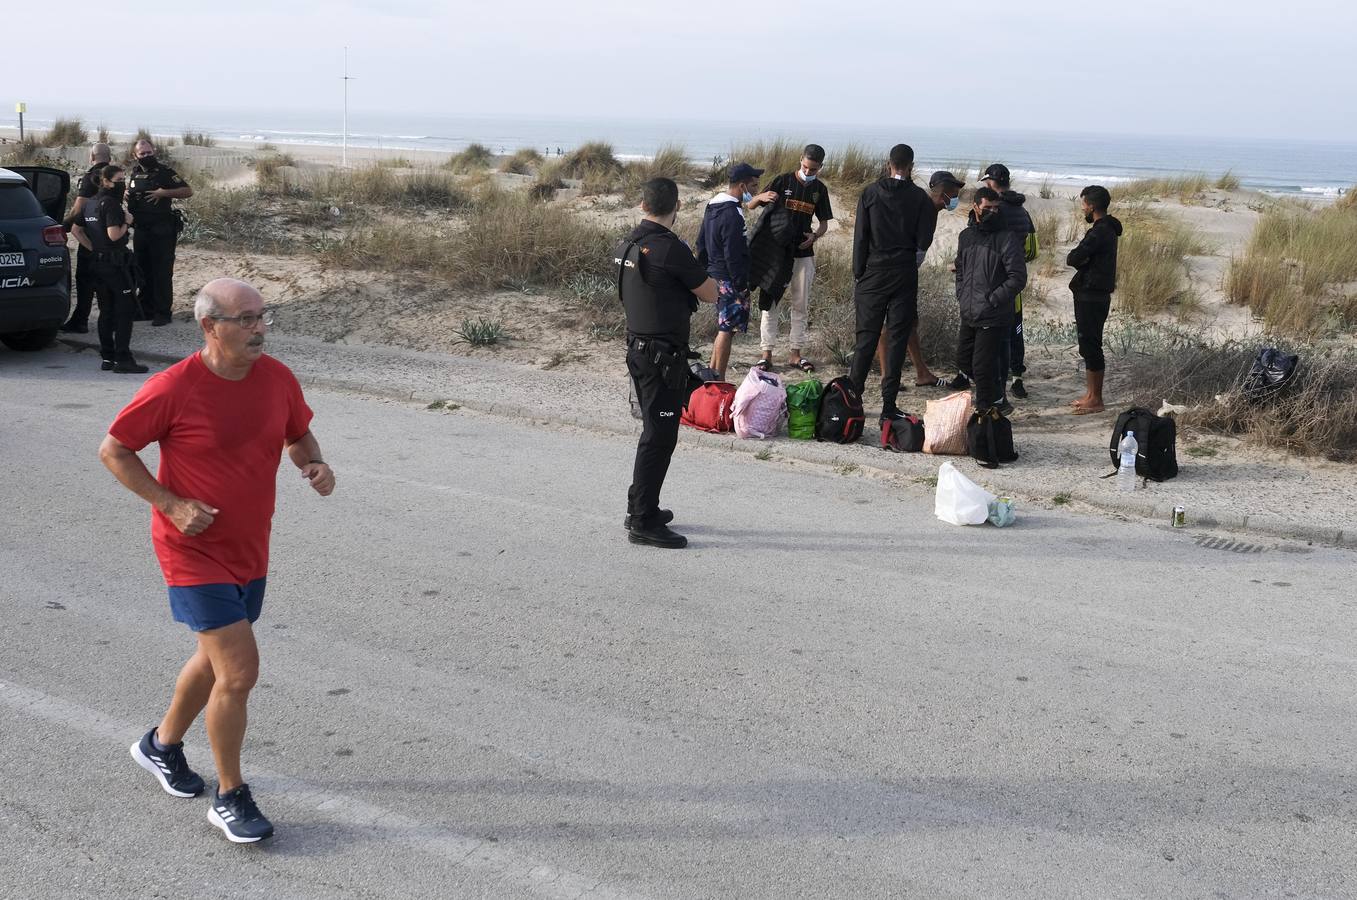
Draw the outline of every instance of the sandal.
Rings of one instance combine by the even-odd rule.
[[[1077,406],[1072,409],[1072,414],[1078,416],[1102,413],[1106,410],[1103,404],[1098,406]]]
[[[771,372],[773,367],[771,360],[765,359],[761,359],[750,367],[763,370],[761,371]]]
[[[806,357],[801,357],[791,364],[798,367],[804,372],[811,373],[815,371],[815,366]]]
[[[936,377],[934,381],[928,382],[916,382],[915,387],[925,387],[945,389],[949,386],[949,381],[941,377]]]

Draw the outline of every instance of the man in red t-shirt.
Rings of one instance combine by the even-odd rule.
[[[198,649],[180,672],[171,704],[160,723],[131,747],[131,754],[172,796],[193,797],[205,790],[204,781],[187,766],[182,737],[203,708],[220,784],[207,816],[232,842],[249,843],[271,836],[273,827],[257,808],[240,772],[240,752],[246,725],[246,704],[258,673],[258,651],[251,626],[262,609],[278,466],[283,450],[320,495],[329,496],[336,482],[309,427],[312,417],[296,378],[283,363],[263,354],[264,335],[273,318],[257,290],[242,281],[217,278],[199,292],[194,311],[204,335],[204,349],[146,381],[131,402],[117,415],[100,449],[101,460],[125,486],[152,505],[152,541],[167,584],[173,616],[196,633]],[[158,442],[161,460],[154,478],[136,453],[152,442]]]

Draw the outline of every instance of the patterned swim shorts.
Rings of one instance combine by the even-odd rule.
[[[749,290],[738,291],[730,281],[717,280],[718,294],[716,303],[718,322],[718,331],[743,333],[747,332],[750,315],[751,300]]]

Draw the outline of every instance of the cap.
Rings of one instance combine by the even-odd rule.
[[[1001,185],[1009,185],[1011,177],[1009,169],[1002,164],[992,164],[983,173],[980,180],[993,180]]]
[[[743,162],[735,165],[731,168],[729,176],[729,183],[735,183],[762,176],[765,170],[753,167],[752,165]]]
[[[931,189],[939,186],[961,188],[965,187],[965,182],[958,178],[951,171],[937,171],[930,176],[928,185]]]

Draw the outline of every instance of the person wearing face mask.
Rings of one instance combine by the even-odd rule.
[[[68,320],[61,328],[61,332],[83,334],[88,333],[88,318],[93,302],[95,287],[94,264],[89,251],[82,245],[77,248],[75,274],[76,304]],[[83,222],[83,209],[85,204],[95,202],[100,188],[100,173],[111,161],[111,152],[107,143],[99,142],[91,146],[89,158],[91,164],[87,172],[81,175],[77,183],[76,197],[64,223],[70,232],[76,224]]]
[[[1116,286],[1118,240],[1123,231],[1122,223],[1108,212],[1111,200],[1110,192],[1102,186],[1092,185],[1081,190],[1080,201],[1085,220],[1092,226],[1077,246],[1068,255],[1066,263],[1077,271],[1069,284],[1073,295],[1079,352],[1085,363],[1087,391],[1072,404],[1074,415],[1104,412],[1103,388],[1105,375],[1105,358],[1102,347],[1103,329],[1110,310],[1111,296]]]
[[[130,350],[130,341],[135,313],[134,281],[131,256],[127,249],[129,224],[134,220],[124,209],[125,171],[118,165],[107,165],[98,173],[98,193],[84,202],[80,212],[80,220],[73,223],[72,232],[93,265],[94,292],[99,302],[98,332],[103,370],[124,374],[141,374],[148,371],[147,366],[138,364]]]
[[[857,206],[852,260],[855,283],[856,342],[849,375],[858,391],[862,392],[884,325],[888,324],[887,358],[882,373],[882,421],[903,417],[897,405],[901,372],[917,313],[919,253],[931,245],[938,212],[926,192],[911,181],[914,153],[910,146],[898,143],[889,153],[889,174],[864,189]]]
[[[1002,373],[999,346],[1012,329],[1015,312],[1014,300],[1026,285],[1027,275],[1021,236],[1004,227],[1000,208],[1002,201],[997,191],[982,186],[977,191],[967,227],[959,237],[955,267],[955,283],[960,315],[957,364],[960,371],[971,373],[975,383],[974,405],[979,413],[998,406],[1003,411]]]
[[[750,255],[745,231],[744,206],[757,200],[767,203],[777,198],[770,190],[753,196],[758,189],[758,180],[764,171],[744,162],[733,165],[728,178],[728,188],[708,202],[697,239],[697,258],[717,285],[717,307],[718,331],[714,343],[711,367],[724,381],[734,333],[747,333],[750,311],[750,291],[749,287]]]
[[[772,213],[780,209],[788,214],[791,232],[796,236],[791,243],[792,262],[785,295],[790,308],[790,364],[807,372],[814,372],[814,364],[802,355],[802,349],[806,344],[809,298],[815,271],[814,245],[827,231],[829,221],[834,218],[828,188],[819,178],[826,154],[824,148],[816,144],[807,144],[797,171],[777,175],[763,191],[746,206],[752,210],[768,204],[773,204],[759,224],[772,221]],[[779,329],[778,310],[774,302],[765,307],[761,299],[760,340],[762,354],[761,367],[770,370]],[[757,260],[751,282],[760,282]],[[817,222],[815,229],[811,229],[812,215]]]
[[[173,272],[177,240],[182,221],[172,204],[173,200],[191,198],[193,190],[174,169],[159,162],[154,145],[148,139],[137,140],[134,149],[136,162],[131,171],[128,183],[128,209],[136,218],[134,250],[136,260],[144,278],[138,301],[143,316],[150,316],[153,327],[167,325],[171,320],[173,296]]]
[[[643,219],[618,246],[613,261],[618,267],[618,293],[626,316],[627,364],[644,425],[637,446],[624,526],[632,543],[674,549],[686,546],[686,538],[668,527],[673,512],[659,507],[660,493],[677,440],[681,411],[688,398],[690,321],[700,302],[717,302],[717,284],[674,231],[679,209],[678,185],[669,178],[654,178],[641,185]]]
[[[1002,227],[1019,235],[1024,242],[1025,261],[1029,263],[1037,259],[1039,248],[1035,225],[1025,207],[1025,195],[1011,189],[1011,172],[1005,165],[996,163],[989,166],[981,176],[981,183],[997,192],[1001,198],[999,216]],[[1020,399],[1027,398],[1027,393],[1022,378],[1025,371],[1025,340],[1022,328],[1022,297],[1021,292],[1015,299],[1015,313],[1013,330],[1008,340],[1001,344],[1001,380],[1006,389],[1010,373],[1014,378],[1012,393]]]

